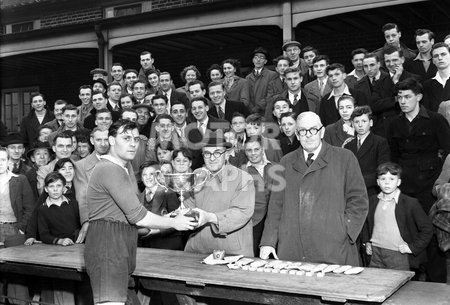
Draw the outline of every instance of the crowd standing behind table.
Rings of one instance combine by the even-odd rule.
[[[81,231],[71,242],[83,243],[88,235],[88,265],[96,301],[125,303],[127,290],[130,297],[141,286],[126,282],[132,272],[137,239],[152,248],[145,239],[162,233],[158,229],[172,226],[189,232],[181,235],[186,250],[206,254],[215,249],[226,248],[228,254],[250,254],[284,259],[356,265],[368,265],[359,236],[368,212],[368,195],[377,195],[379,191],[372,178],[379,162],[372,159],[360,169],[359,149],[374,138],[363,131],[355,132],[356,124],[351,115],[354,108],[366,107],[367,126],[372,127],[378,143],[389,143],[390,159],[404,168],[399,190],[418,200],[425,213],[432,211],[435,232],[427,248],[425,262],[415,269],[417,278],[446,283],[446,256],[450,247],[449,176],[450,122],[450,53],[448,43],[436,42],[432,31],[420,28],[414,33],[418,51],[413,51],[400,42],[401,32],[397,24],[389,23],[381,28],[387,44],[373,53],[361,48],[352,51],[351,58],[354,70],[347,74],[342,63],[330,63],[329,57],[310,46],[303,47],[299,41],[286,41],[282,47],[283,54],[275,59],[275,72],[265,68],[271,56],[263,47],[257,46],[252,54],[254,69],[246,76],[240,75],[240,60],[228,58],[219,65],[213,64],[205,74],[211,84],[200,82],[201,72],[190,62],[180,73],[186,84],[177,90],[169,73],[156,66],[150,51],[143,51],[139,56],[141,67],[137,70],[115,62],[108,70],[97,68],[91,71],[92,78],[79,86],[80,107],[76,107],[63,100],[54,101],[54,113],[48,107],[44,92],[31,95],[31,111],[22,121],[20,134],[7,135],[0,125],[0,143],[6,153],[0,170],[0,247],[40,242],[38,224],[27,219],[36,219],[38,195],[44,191],[43,182],[59,159],[70,158],[75,162],[75,178],[65,191],[73,191],[79,204]],[[180,162],[189,162],[191,172],[202,167],[210,171],[205,188],[191,192],[187,204],[199,213],[195,218],[180,215],[172,219],[152,213],[151,197],[142,196],[146,184],[141,181],[140,167],[147,162],[159,163],[162,173],[176,172]],[[91,251],[100,244],[92,230],[113,230],[121,231],[130,256],[128,270],[118,267],[113,277],[94,267],[103,263],[91,257],[112,253],[108,242],[104,249]],[[17,202],[15,190],[8,187],[15,179],[25,183],[30,195]],[[173,156],[174,150],[187,149],[186,161]],[[9,284],[8,296],[20,296],[12,279]],[[97,289],[101,282],[116,287],[108,291]],[[240,196],[248,196],[241,202],[231,195],[236,187]],[[152,299],[152,304],[166,304],[170,298]],[[196,302],[177,296],[181,304]],[[28,284],[31,292],[39,293],[39,287]],[[111,280],[122,273],[121,281]],[[399,222],[396,214],[390,221]],[[348,142],[350,151],[342,149]],[[256,207],[258,218],[252,217]],[[108,84],[108,72],[113,81]],[[85,152],[88,143],[91,154]]]

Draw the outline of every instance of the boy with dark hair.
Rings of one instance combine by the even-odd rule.
[[[369,106],[361,106],[355,108],[350,118],[354,128],[356,136],[342,146],[353,152],[357,158],[362,172],[369,196],[376,194],[378,190],[376,180],[377,180],[376,169],[380,164],[390,161],[390,153],[389,146],[386,139],[376,135],[371,132],[371,128],[373,125],[372,112]]]
[[[369,211],[363,232],[363,242],[366,242],[366,253],[371,256],[370,267],[403,270],[418,269],[421,264],[426,261],[426,249],[433,235],[433,228],[431,222],[421,207],[417,199],[402,194],[398,187],[401,183],[401,169],[399,165],[388,162],[380,165],[377,169],[377,183],[381,190],[380,194],[371,196],[369,200]]]
[[[277,139],[269,138],[262,136],[262,146],[264,149],[264,154],[266,159],[272,162],[279,163],[282,156],[282,153],[279,141]],[[266,126],[265,123],[265,118],[259,114],[250,114],[246,119],[246,133],[247,137],[257,136],[261,136],[264,134]]]

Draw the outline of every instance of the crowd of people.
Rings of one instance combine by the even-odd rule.
[[[241,77],[239,60],[230,58],[210,67],[206,73],[207,85],[201,81],[201,72],[192,64],[180,71],[185,85],[175,89],[171,74],[155,67],[155,60],[147,50],[140,54],[140,70],[126,69],[119,63],[113,63],[109,70],[98,68],[91,71],[92,81],[79,87],[80,107],[63,100],[56,100],[50,111],[44,93],[31,95],[31,111],[22,121],[19,133],[8,134],[0,127],[0,246],[31,245],[41,242],[61,246],[85,243],[85,261],[95,303],[114,304],[134,303],[169,304],[193,304],[212,300],[155,292],[145,280],[129,281],[136,264],[136,247],[144,247],[177,250],[207,254],[219,249],[231,254],[288,260],[416,271],[416,279],[438,282],[447,281],[446,257],[450,248],[450,87],[450,35],[442,42],[436,42],[432,31],[420,28],[415,32],[416,52],[400,42],[401,32],[397,24],[389,23],[381,28],[387,44],[377,50],[356,49],[350,54],[354,70],[347,74],[342,63],[330,63],[329,57],[311,46],[303,47],[299,41],[288,41],[282,45],[283,54],[274,59],[275,71],[265,68],[271,56],[262,46],[253,51],[254,69],[245,77]],[[40,293],[42,301],[63,304],[83,303],[76,287],[51,281],[39,286],[21,281],[10,280],[7,289],[11,304],[25,304],[12,298],[27,299],[31,293]],[[194,180],[203,178],[205,183],[184,191],[184,208],[180,210],[180,194],[163,188],[170,174],[192,174]]]

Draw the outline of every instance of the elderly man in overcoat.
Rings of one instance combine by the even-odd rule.
[[[280,259],[321,263],[359,265],[358,251],[355,243],[364,223],[368,209],[368,199],[365,185],[356,157],[350,152],[338,147],[334,147],[322,141],[324,134],[324,128],[318,115],[312,112],[304,112],[298,116],[296,133],[301,145],[298,149],[288,154],[281,159],[281,163],[284,167],[285,188],[280,191],[273,192],[270,200],[268,213],[261,242],[260,258],[267,259],[271,253],[277,259],[277,253]]]

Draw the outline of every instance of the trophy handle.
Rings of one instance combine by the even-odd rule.
[[[210,171],[202,167],[197,169],[193,172],[195,175],[194,184],[194,190],[200,190],[201,187],[205,184],[208,179],[210,175]],[[198,181],[200,180],[197,178],[202,178],[202,180]]]
[[[165,189],[166,193],[169,189],[169,188],[166,184],[165,176],[164,175],[161,170],[156,170],[154,176],[155,174],[155,180],[158,185],[159,186]],[[163,185],[160,181],[160,178],[162,178],[162,180],[164,183]]]

